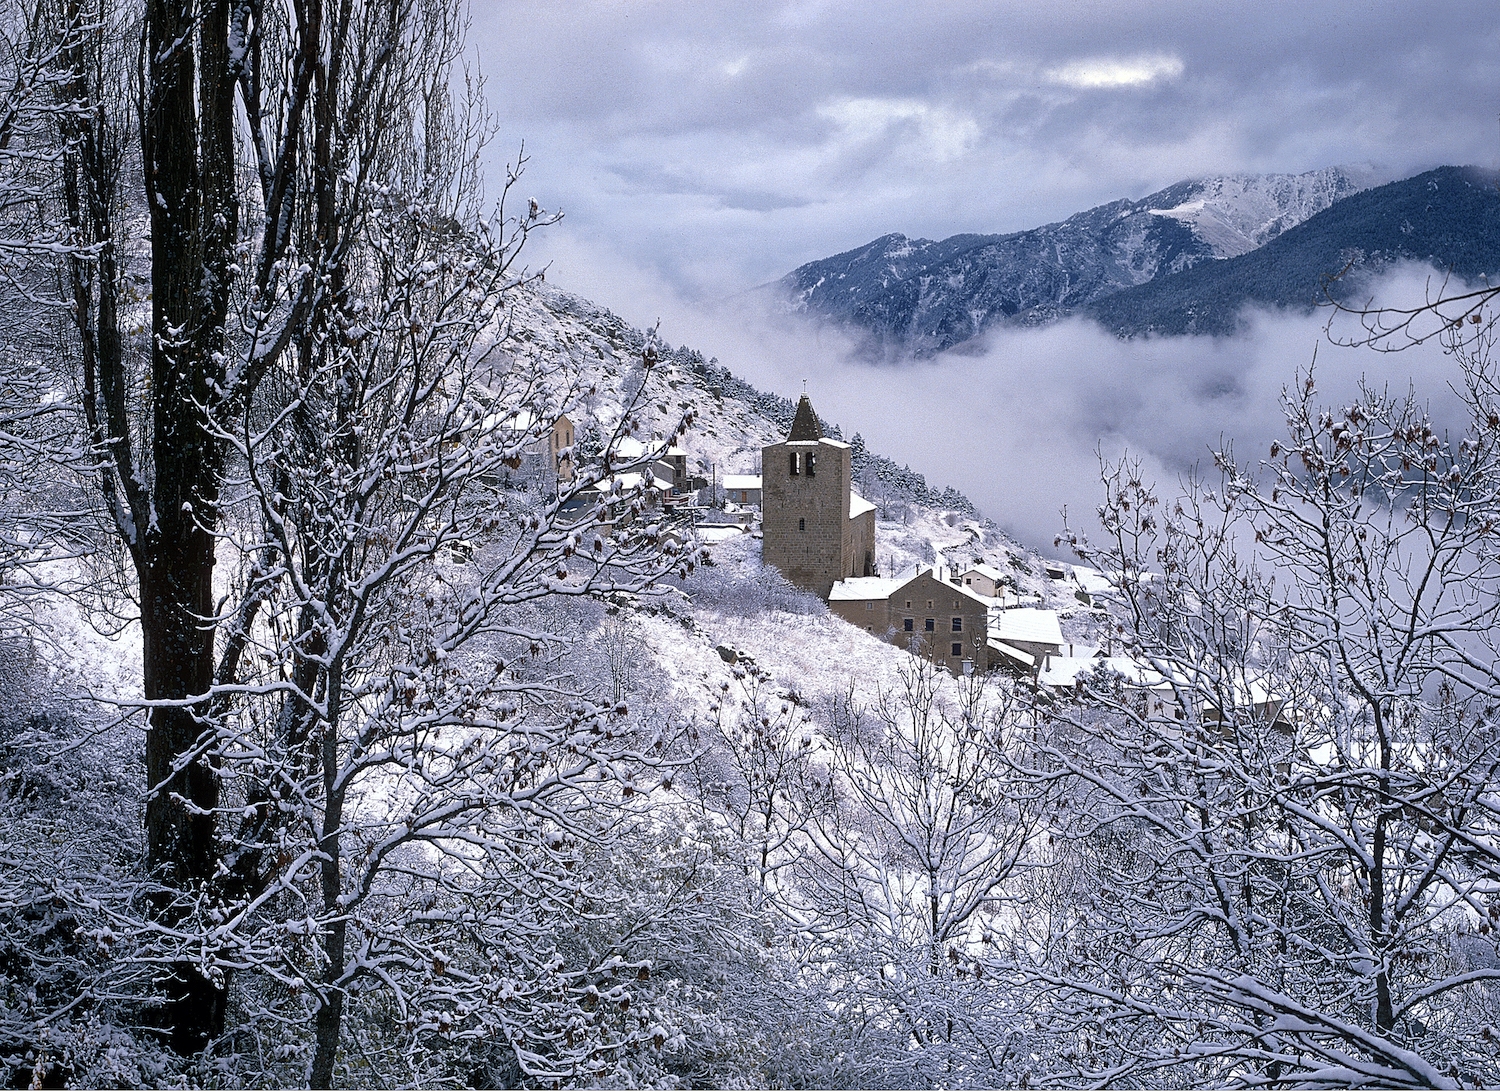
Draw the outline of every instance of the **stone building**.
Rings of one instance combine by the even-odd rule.
[[[846,579],[834,586],[829,597],[829,609],[836,615],[957,674],[990,669],[992,656],[987,635],[991,601],[956,582],[946,569],[928,569],[907,580],[873,579]]]
[[[851,449],[848,444],[825,438],[807,395],[801,397],[787,441],[762,448],[763,561],[776,566],[791,583],[827,599],[834,583],[844,578],[870,576],[874,571],[875,507],[852,491]]]

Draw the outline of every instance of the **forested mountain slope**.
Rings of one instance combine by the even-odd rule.
[[[890,234],[853,251],[805,264],[766,289],[777,308],[836,322],[864,335],[867,352],[925,355],[959,343],[996,323],[1040,323],[1133,286],[1251,250],[1368,184],[1363,173],[1333,168],[1297,175],[1231,176],[1182,182],[1138,200],[1120,200],[1085,211],[1058,223],[1006,235],[957,235],[938,242]]]

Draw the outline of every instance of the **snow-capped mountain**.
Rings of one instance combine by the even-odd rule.
[[[1443,167],[1403,180],[1360,191],[1311,216],[1259,246],[1221,260],[1202,263],[1099,298],[1079,310],[1120,336],[1201,334],[1230,335],[1240,328],[1247,307],[1309,309],[1330,297],[1359,304],[1367,295],[1370,276],[1401,262],[1419,263],[1466,283],[1492,282],[1500,267],[1500,182],[1495,172],[1471,167]]]
[[[828,318],[869,333],[871,350],[922,355],[962,342],[997,322],[1043,322],[1114,293],[1208,261],[1244,254],[1377,180],[1368,169],[1328,168],[1303,174],[1235,175],[1181,182],[1139,200],[1121,200],[1087,210],[1064,221],[1009,235],[958,235],[938,242],[890,234],[849,252],[803,265],[770,287],[781,309]]]
[[[1147,211],[1155,215],[1170,217],[1186,224],[1219,260],[1253,250],[1347,196],[1375,183],[1372,171],[1332,168],[1300,174],[1232,175],[1187,184],[1196,190],[1189,199],[1169,209],[1150,204]]]

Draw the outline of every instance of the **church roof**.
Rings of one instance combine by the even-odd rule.
[[[805,392],[800,398],[787,442],[816,441],[823,438],[822,428]]]

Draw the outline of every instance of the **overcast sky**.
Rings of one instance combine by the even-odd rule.
[[[1120,197],[1138,197],[1183,178],[1229,172],[1302,171],[1336,164],[1372,164],[1397,177],[1446,162],[1500,166],[1500,8],[1493,0],[1368,3],[1339,0],[1020,2],[889,3],[876,0],[775,3],[481,0],[472,30],[501,126],[500,152],[527,142],[530,192],[568,217],[537,255],[554,258],[556,279],[589,293],[595,276],[588,258],[596,253],[659,276],[688,298],[714,298],[779,276],[802,262],[854,247],[890,231],[929,237],[1026,229]]]
[[[1029,544],[1049,548],[1061,505],[1088,513],[1097,497],[1096,447],[1113,456],[1129,449],[1164,477],[1182,471],[1228,435],[1258,453],[1279,428],[1276,392],[1313,358],[1319,320],[1259,315],[1244,338],[1117,341],[1077,320],[1039,331],[1003,331],[920,366],[879,369],[851,359],[836,333],[770,325],[717,304],[806,262],[858,246],[890,231],[925,237],[1027,229],[1121,197],[1138,198],[1181,179],[1236,172],[1298,172],[1333,165],[1369,166],[1393,179],[1446,163],[1500,166],[1500,5],[1494,0],[1405,2],[1117,0],[1113,2],[769,3],[475,0],[474,36],[500,127],[496,161],[524,140],[531,159],[522,193],[566,214],[530,248],[531,265],[550,261],[549,280],[605,304],[640,327],[662,318],[662,335],[714,355],[759,386],[793,397],[805,377],[823,414],[941,485],[955,484]],[[1331,397],[1345,396],[1362,375],[1404,384],[1425,374],[1441,394],[1442,360],[1341,355],[1324,344],[1319,359]],[[1402,270],[1387,284],[1394,302],[1422,289],[1421,270]]]

